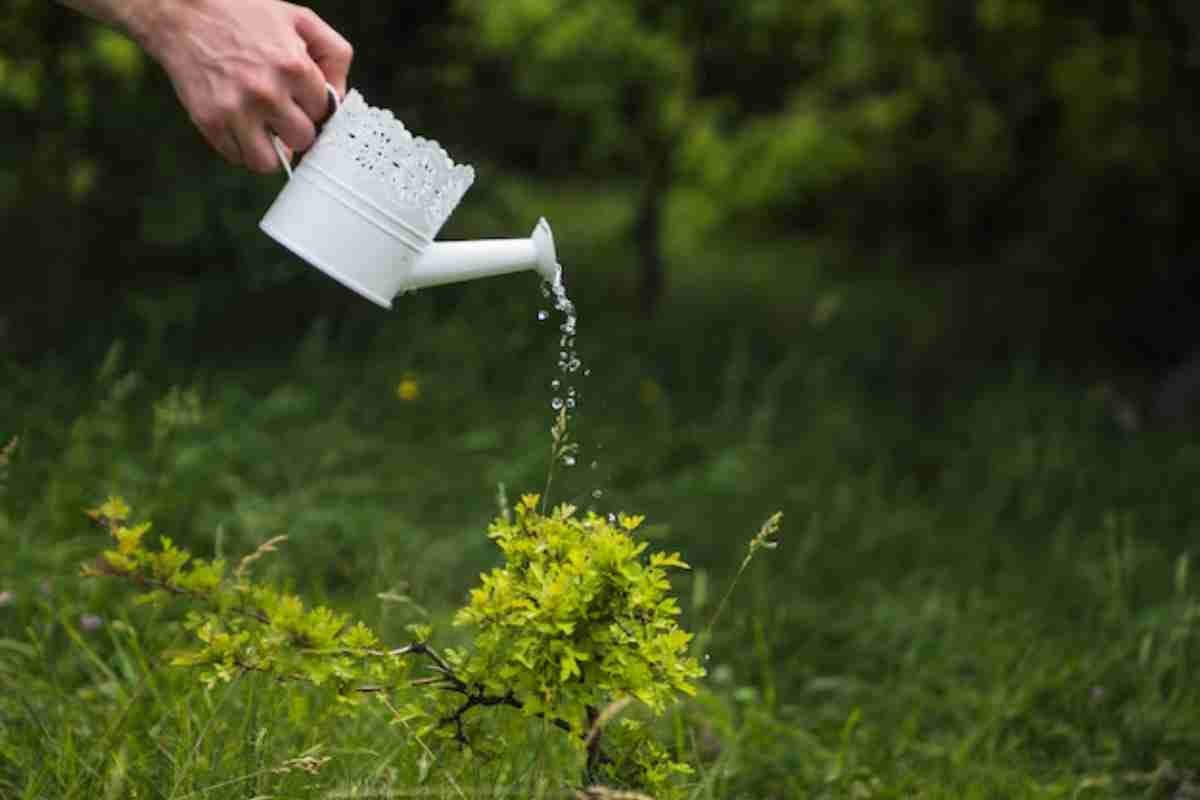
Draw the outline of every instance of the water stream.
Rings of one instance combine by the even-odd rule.
[[[551,382],[552,398],[550,404],[556,418],[561,413],[565,413],[569,423],[576,411],[582,395],[575,382],[582,369],[582,362],[575,347],[578,319],[575,306],[568,296],[563,279],[561,264],[556,271],[554,281],[542,283],[543,295],[553,303],[555,309],[563,318],[559,326],[558,374]],[[576,455],[564,456],[563,463],[568,468],[576,465]],[[538,318],[542,322],[550,318],[550,312],[539,309]],[[597,500],[603,496],[602,488],[594,488],[591,493],[592,498]],[[600,463],[593,459],[589,467],[595,471]],[[590,370],[582,370],[583,377],[590,376]]]

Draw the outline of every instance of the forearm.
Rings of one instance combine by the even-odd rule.
[[[158,18],[166,11],[166,7],[183,1],[181,0],[56,0],[61,4],[76,10],[92,18],[109,24],[122,30],[145,46]]]

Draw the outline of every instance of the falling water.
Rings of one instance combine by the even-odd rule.
[[[558,369],[561,374],[550,383],[554,394],[551,401],[551,407],[556,413],[565,408],[568,418],[576,408],[579,400],[579,392],[572,382],[574,374],[578,372],[581,366],[581,362],[575,349],[575,338],[577,330],[577,317],[574,304],[568,297],[563,280],[563,272],[560,265],[553,281],[543,284],[543,292],[548,299],[552,299],[555,309],[563,316],[563,321],[560,325]],[[541,322],[549,318],[549,312],[540,309],[537,316]]]
[[[575,346],[578,320],[575,306],[568,296],[563,279],[563,271],[560,264],[553,281],[542,282],[543,296],[552,302],[555,310],[561,315],[562,321],[559,325],[557,375],[549,382],[552,393],[550,405],[556,419],[562,413],[570,421],[578,409],[583,393],[575,384],[579,376],[589,377],[592,370],[584,368]],[[577,458],[571,454],[563,458],[562,463],[568,469],[577,465]],[[596,487],[589,493],[593,501],[599,501],[604,495],[604,489]],[[544,322],[551,317],[550,312],[543,309],[537,312],[537,319]],[[599,468],[599,460],[592,459],[588,465],[593,473]]]

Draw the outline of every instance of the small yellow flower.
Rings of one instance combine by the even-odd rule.
[[[410,376],[406,376],[399,383],[396,390],[397,396],[401,401],[408,402],[417,400],[420,396],[421,391],[419,383],[415,377]]]
[[[641,381],[639,394],[641,402],[647,406],[655,406],[662,398],[663,392],[660,386],[653,380],[648,378]]]

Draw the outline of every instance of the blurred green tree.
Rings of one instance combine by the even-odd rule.
[[[706,189],[719,219],[755,228],[829,237],[854,247],[897,254],[908,267],[968,266],[979,297],[1003,287],[1043,304],[1043,315],[1101,316],[1151,270],[1197,248],[1187,204],[1200,178],[1200,46],[1200,7],[1185,0],[1141,0],[1102,4],[1040,0],[917,0],[913,2],[724,0],[459,0],[444,4],[314,3],[314,7],[357,46],[353,85],[466,158],[545,176],[637,180],[633,231],[640,263],[643,309],[652,311],[664,293],[663,208],[672,188],[684,180]],[[0,226],[14,263],[10,295],[0,301],[0,347],[9,351],[70,320],[75,306],[115,303],[126,288],[176,284],[185,309],[200,285],[224,302],[241,290],[304,280],[304,272],[257,237],[253,223],[279,183],[220,166],[182,114],[162,73],[122,37],[51,3],[11,0],[0,24]]]
[[[1198,121],[1200,6],[1175,0],[1099,4],[1042,0],[929,0],[892,4],[837,0],[792,4],[763,1],[739,4],[755,31],[788,30],[794,37],[784,105],[763,110],[750,95],[739,96],[739,113],[727,136],[706,140],[708,181],[720,189],[732,216],[833,233],[853,243],[899,247],[913,263],[1001,262],[1013,258],[1049,266],[1068,284],[1075,284],[1083,266],[1104,265],[1107,279],[1138,275],[1128,264],[1163,263],[1195,246],[1185,200],[1200,179],[1200,139],[1194,135]],[[752,35],[737,50],[751,55]]]
[[[478,32],[482,55],[505,55],[511,59],[515,93],[524,99],[549,101],[584,143],[581,154],[591,168],[612,169],[614,165],[639,174],[640,187],[633,231],[640,262],[641,299],[644,312],[651,315],[663,296],[665,277],[661,240],[664,204],[676,170],[680,143],[693,133],[700,114],[695,97],[696,48],[686,22],[690,3],[641,0],[460,0],[460,9]]]

